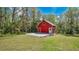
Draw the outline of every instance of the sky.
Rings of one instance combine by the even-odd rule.
[[[67,11],[69,9],[66,7],[38,7],[38,10],[43,14],[53,14],[59,16]]]

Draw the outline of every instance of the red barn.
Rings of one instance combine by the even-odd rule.
[[[38,23],[36,27],[37,27],[37,31],[41,33],[51,33],[49,32],[53,33],[55,32],[55,30],[56,26],[52,23],[46,20],[42,20],[42,21]]]

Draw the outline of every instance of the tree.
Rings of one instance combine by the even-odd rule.
[[[37,13],[38,13],[35,7],[33,7],[32,10],[32,17],[31,28],[31,32],[36,32],[36,27],[38,20],[37,21],[38,16],[37,18]]]
[[[78,12],[79,10],[76,8],[69,8],[69,10],[67,12],[60,16],[62,17],[60,18],[61,20],[59,23],[60,26],[61,24],[60,28],[62,33],[68,34],[72,34],[72,35],[76,33],[78,28]]]
[[[2,13],[3,8],[1,6],[0,8],[0,35],[1,35],[3,31],[2,32],[3,28],[3,11]]]

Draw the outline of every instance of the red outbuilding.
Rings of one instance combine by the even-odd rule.
[[[42,21],[38,23],[36,27],[37,27],[37,31],[41,33],[54,33],[55,31],[56,26],[52,23],[47,20],[42,20]]]

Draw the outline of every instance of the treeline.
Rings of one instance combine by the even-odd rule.
[[[58,18],[59,21],[57,25],[57,29],[58,33],[69,34],[73,34],[71,35],[78,34],[79,34],[79,8],[73,7],[69,7],[71,8],[68,8],[67,12],[62,15]]]
[[[35,30],[36,28],[36,23],[40,20],[38,20],[40,17],[41,16],[40,11],[39,12],[36,8],[32,7],[33,8],[25,7],[0,7],[0,34],[12,33],[10,34],[18,33],[16,34],[27,32],[31,32],[35,31],[33,32],[37,31]]]
[[[55,18],[55,16],[53,15],[46,15],[40,14],[42,13],[38,10],[36,9],[38,8],[32,7],[0,7],[0,34],[4,34],[8,33],[15,34],[23,33],[32,32],[37,32],[36,27],[37,24],[40,20],[41,16],[44,18],[49,20],[50,21],[54,22]]]
[[[17,34],[31,32],[37,32],[36,28],[36,24],[40,21],[41,16],[46,19],[55,24],[56,26],[56,33],[69,34],[73,34],[71,35],[75,34],[79,34],[79,8],[73,7],[68,8],[68,10],[58,17],[58,16],[51,14],[46,15],[42,14],[41,13],[38,9],[37,11],[37,8],[31,7],[0,7],[0,34],[7,34],[5,33]]]

